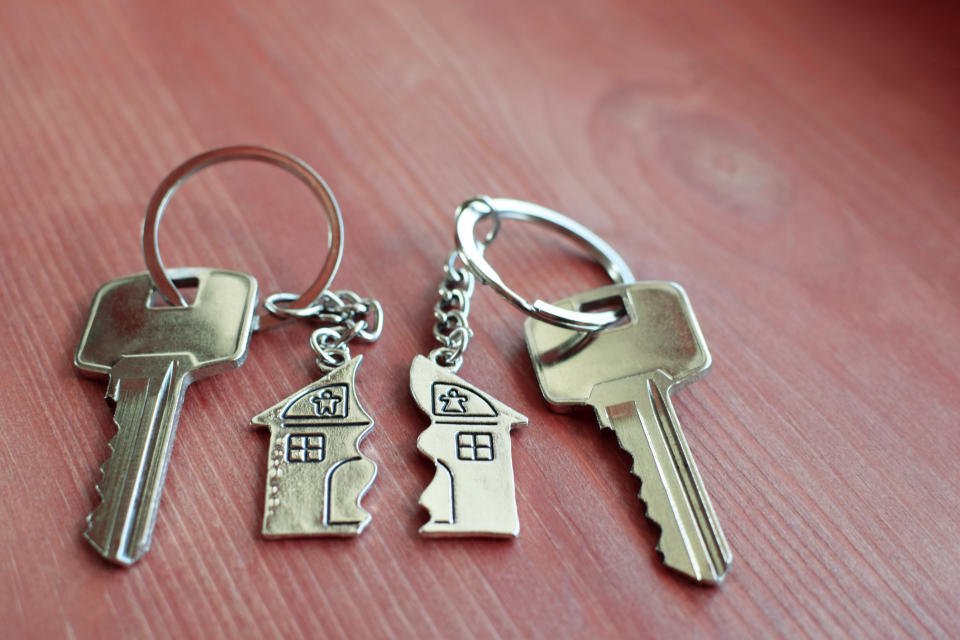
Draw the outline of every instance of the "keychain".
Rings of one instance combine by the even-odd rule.
[[[434,335],[442,345],[427,356],[417,355],[410,368],[410,390],[420,409],[429,416],[432,424],[417,438],[418,449],[436,464],[436,474],[418,501],[429,511],[429,521],[420,528],[421,535],[434,537],[455,536],[484,536],[495,537],[518,536],[519,530],[512,463],[510,432],[513,425],[525,425],[528,419],[454,374],[462,367],[464,352],[473,333],[467,322],[475,280],[470,270],[456,268],[457,252],[452,252],[443,268],[445,276],[438,289],[439,297],[435,307]]]
[[[362,299],[351,291],[324,291],[312,308],[291,312],[276,304],[295,297],[291,294],[275,294],[266,300],[265,306],[276,314],[312,319],[323,324],[311,334],[309,342],[316,355],[317,365],[325,375],[254,417],[251,423],[271,428],[262,534],[266,537],[282,537],[323,535],[338,536],[359,535],[372,518],[359,504],[376,476],[377,465],[359,451],[359,444],[373,428],[373,421],[362,409],[355,390],[356,370],[363,356],[351,358],[348,342],[354,338],[368,342],[376,341],[382,332],[383,312],[380,303],[370,298]]]
[[[647,505],[647,516],[661,526],[659,546],[665,564],[699,582],[718,584],[725,576],[732,556],[672,406],[670,393],[706,374],[711,364],[710,355],[685,291],[676,282],[635,282],[629,267],[607,243],[578,223],[547,208],[517,200],[481,197],[465,202],[457,213],[456,236],[459,256],[476,277],[530,316],[525,323],[526,344],[544,397],[555,410],[571,405],[593,406],[601,428],[613,429],[622,448],[633,456],[632,473],[642,480],[640,497]],[[502,219],[527,221],[553,229],[587,246],[615,283],[550,304],[540,300],[530,303],[507,286],[483,256],[484,249],[492,240]],[[482,242],[474,239],[475,224],[492,216],[495,228]]]
[[[338,510],[326,500],[332,494],[340,501],[358,501],[375,475],[375,465],[359,454],[355,447],[372,426],[352,393],[353,375],[360,358],[350,360],[345,342],[354,336],[374,341],[382,328],[382,313],[378,303],[343,292],[335,294],[326,290],[342,258],[342,218],[335,200],[323,180],[303,161],[279,151],[253,146],[237,146],[213,150],[193,157],[174,169],[159,185],[148,204],[141,241],[148,272],[120,278],[102,286],[95,295],[73,362],[85,375],[108,379],[107,400],[113,403],[117,432],[110,442],[111,457],[102,465],[97,490],[102,499],[87,518],[86,540],[107,560],[129,567],[149,550],[186,387],[192,382],[243,365],[253,331],[273,327],[294,316],[316,317],[327,324],[312,337],[325,363],[343,365],[329,373],[331,392],[349,389],[350,393],[326,405],[337,415],[323,418],[327,425],[349,414],[361,435],[345,446],[330,444],[326,461],[342,455],[344,471],[325,484],[324,506],[313,508],[313,492],[293,482],[287,492],[277,490],[267,496],[276,505],[280,495],[302,512],[348,513],[356,523],[342,524],[337,533],[358,532],[370,518],[356,507]],[[276,294],[267,298],[268,313],[256,314],[259,287],[251,275],[233,271],[197,267],[165,269],[159,254],[158,227],[170,199],[186,179],[207,166],[234,160],[254,160],[279,167],[298,177],[321,202],[329,224],[329,252],[316,280],[302,295]],[[317,438],[292,439],[293,451],[302,450],[302,460],[315,462]],[[195,287],[195,299],[188,304],[179,288]]]
[[[304,294],[274,293],[264,300],[265,313],[255,319],[254,330],[268,329],[291,319],[307,319],[320,324],[309,339],[324,377],[252,418],[253,425],[269,427],[271,432],[262,534],[267,537],[323,535],[345,536],[359,534],[369,522],[370,516],[359,504],[376,476],[376,464],[361,454],[358,444],[373,429],[373,421],[362,409],[355,392],[355,374],[362,357],[350,358],[348,342],[354,338],[369,342],[377,340],[382,330],[383,314],[379,302],[348,291],[333,292],[328,289],[339,267],[343,251],[343,223],[339,205],[326,183],[310,166],[292,155],[259,147],[232,147],[208,152],[188,161],[172,172],[158,190],[156,215],[153,219],[154,203],[149,208],[144,230],[144,247],[153,246],[146,262],[160,294],[171,301],[180,295],[164,274],[156,248],[156,233],[163,207],[182,182],[193,173],[214,163],[238,160],[253,160],[269,163],[295,175],[308,186],[322,206],[328,225],[328,252],[317,278]]]
[[[321,271],[326,280],[318,297],[307,307],[294,306],[303,298],[290,293],[275,293],[265,299],[264,305],[274,319],[304,319],[320,325],[308,339],[323,376],[252,418],[251,424],[270,428],[270,436],[262,535],[269,538],[307,536],[358,536],[370,522],[372,516],[359,504],[376,477],[377,465],[360,452],[360,442],[373,430],[373,420],[362,408],[356,392],[356,372],[363,356],[351,357],[349,342],[355,339],[365,342],[377,341],[383,330],[383,309],[379,302],[348,290],[332,291],[328,289],[337,271],[342,253],[342,217],[337,202],[325,183],[316,176],[323,187],[330,231],[328,262],[333,268]]]

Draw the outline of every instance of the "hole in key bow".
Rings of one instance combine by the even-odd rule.
[[[546,365],[550,365],[573,356],[577,352],[587,347],[597,335],[629,325],[633,322],[622,297],[617,295],[589,301],[577,305],[577,311],[590,312],[612,311],[617,316],[617,320],[601,330],[594,332],[582,330],[570,332],[571,336],[555,347],[546,351],[540,355],[540,360]]]
[[[629,324],[630,318],[622,297],[618,295],[590,301],[578,305],[578,310],[584,312],[592,312],[613,311],[617,317],[616,321],[604,327],[602,331],[605,331]]]
[[[188,306],[192,306],[195,301],[199,285],[199,279],[195,277],[173,279],[173,283],[180,292],[184,300]],[[156,288],[153,288],[149,299],[147,303],[147,308],[181,308],[170,304],[166,301]]]

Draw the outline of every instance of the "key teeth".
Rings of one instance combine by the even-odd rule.
[[[646,519],[654,523],[659,531],[655,547],[655,551],[659,554],[662,563],[670,567],[687,575],[689,575],[687,571],[683,566],[679,566],[668,558],[667,553],[663,550],[661,545],[664,537],[664,527],[658,515],[654,513],[651,507],[652,501],[648,500],[644,495],[644,491],[648,484],[642,478],[634,466],[631,470],[631,474],[640,480],[641,484],[641,488],[638,493],[638,497],[645,507],[644,515]],[[689,576],[696,580],[701,578],[697,576]]]
[[[107,444],[109,451],[107,458],[99,467],[99,479],[95,482],[94,487],[99,500],[91,512],[87,513],[86,520],[87,526],[83,533],[84,537],[97,551],[104,559],[123,566],[130,566],[149,549],[149,545],[145,548],[139,550],[136,556],[132,557],[119,553],[113,554],[91,533],[94,527],[94,522],[98,511],[104,507],[105,499],[101,485],[108,472],[108,468],[113,460],[116,449],[115,443],[121,436],[121,426],[114,413],[112,422],[116,428],[116,432]],[[106,399],[112,400],[109,394]]]
[[[729,568],[730,558],[724,558],[724,563],[721,572],[709,571],[705,573],[700,573],[694,564],[689,562],[679,562],[662,548],[662,544],[664,536],[664,520],[669,521],[672,516],[668,513],[656,512],[652,506],[656,501],[645,495],[651,483],[645,482],[639,471],[639,466],[636,462],[634,455],[624,448],[631,457],[631,474],[641,482],[641,486],[638,497],[645,507],[644,516],[658,527],[659,533],[655,547],[656,552],[660,555],[663,564],[697,582],[706,585],[717,585],[721,583]]]
[[[99,477],[94,486],[96,493],[99,498],[99,502],[86,517],[87,527],[85,531],[85,535],[90,542],[96,546],[96,544],[88,535],[93,526],[93,523],[96,512],[104,503],[104,495],[100,485],[103,481],[107,472],[106,468],[110,463],[115,452],[115,441],[120,437],[120,426],[114,414],[113,423],[116,428],[116,432],[107,444],[109,451],[107,458],[98,468],[99,473]]]

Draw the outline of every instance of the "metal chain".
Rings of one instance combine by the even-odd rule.
[[[311,347],[317,355],[316,363],[325,374],[344,364],[351,358],[348,342],[354,338],[367,342],[373,342],[380,337],[383,327],[383,308],[377,300],[370,298],[362,298],[353,291],[345,290],[336,291],[324,290],[308,308],[291,311],[277,304],[297,299],[296,294],[282,293],[271,294],[264,302],[265,307],[275,315],[311,319],[321,324],[311,335],[309,341]]]
[[[458,251],[453,251],[442,268],[446,276],[437,289],[439,297],[434,308],[434,315],[437,321],[433,329],[434,336],[442,345],[430,352],[429,357],[441,366],[449,368],[454,373],[462,367],[464,353],[473,334],[468,322],[470,302],[475,286],[475,275],[466,267],[456,268],[455,264],[458,258]]]

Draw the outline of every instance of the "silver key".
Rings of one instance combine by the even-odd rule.
[[[670,399],[671,392],[704,375],[711,366],[711,358],[684,290],[673,282],[645,282],[605,287],[574,296],[556,304],[569,309],[588,311],[622,304],[628,314],[620,325],[593,334],[565,329],[531,319],[525,323],[526,341],[544,398],[558,409],[571,404],[592,405],[602,428],[613,428],[621,447],[633,456],[632,472],[642,480],[641,497],[647,504],[647,516],[659,524],[662,530],[658,548],[662,552],[665,564],[701,582],[720,583],[727,572],[732,556],[680,427]]]
[[[103,500],[89,516],[85,538],[108,560],[128,566],[148,552],[186,386],[194,381],[241,365],[247,354],[257,296],[257,282],[248,274],[212,269],[191,268],[167,270],[179,286],[197,285],[195,301],[188,307],[150,306],[155,287],[146,273],[121,278],[103,285],[97,292],[75,358],[75,365],[89,375],[109,378],[107,398],[115,403],[114,418],[118,431],[110,443],[111,457],[102,465],[102,476],[97,488]]]

